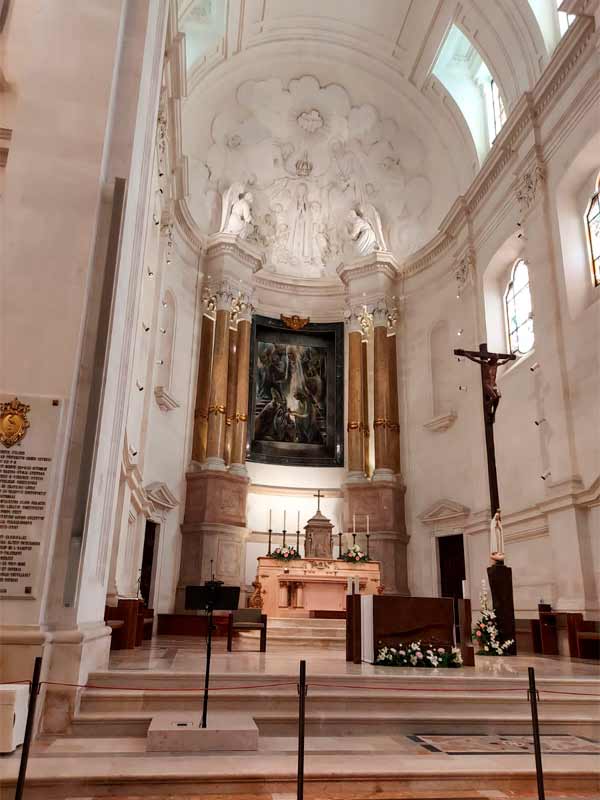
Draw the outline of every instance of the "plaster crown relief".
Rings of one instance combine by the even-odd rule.
[[[191,163],[195,218],[204,235],[219,229],[243,237],[264,252],[271,272],[314,280],[334,275],[338,263],[390,247],[398,256],[409,254],[423,244],[431,233],[428,210],[431,202],[432,184],[424,169],[428,154],[422,142],[410,130],[383,116],[373,104],[353,106],[348,91],[338,83],[321,86],[313,76],[305,75],[285,85],[279,78],[241,83],[236,92],[236,103],[212,118],[210,146],[205,161],[196,160]]]

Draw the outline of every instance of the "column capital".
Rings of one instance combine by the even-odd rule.
[[[370,312],[372,317],[374,327],[383,327],[390,328],[395,325],[397,318],[397,308],[389,301],[387,297],[380,297],[373,305]]]
[[[233,300],[232,309],[233,318],[236,323],[244,321],[252,323],[252,316],[255,310],[252,302],[253,298],[253,292],[241,290]]]
[[[372,319],[369,313],[366,305],[348,305],[345,310],[344,317],[348,333],[359,333],[364,336],[368,334],[368,331],[372,323]]]

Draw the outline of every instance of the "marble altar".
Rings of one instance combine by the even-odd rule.
[[[346,611],[346,595],[351,579],[357,578],[360,594],[377,594],[382,591],[380,562],[374,561],[354,563],[336,559],[306,558],[285,562],[267,557],[258,557],[257,581],[260,585],[263,614],[275,617],[309,617],[311,611]]]

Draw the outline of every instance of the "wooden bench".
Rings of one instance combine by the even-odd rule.
[[[578,613],[567,614],[567,623],[570,654],[572,658],[600,659],[600,621],[583,620],[583,615]]]

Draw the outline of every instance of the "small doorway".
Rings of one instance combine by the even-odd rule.
[[[153,586],[155,552],[156,546],[158,525],[150,520],[146,520],[144,540],[140,579],[140,594],[146,604],[147,607],[152,607],[152,600],[151,593]]]
[[[466,576],[463,535],[459,534],[438,537],[438,547],[441,596],[454,598],[455,614],[455,619],[458,619],[458,599],[463,598],[462,583]],[[456,642],[460,640],[460,628],[456,624]]]

